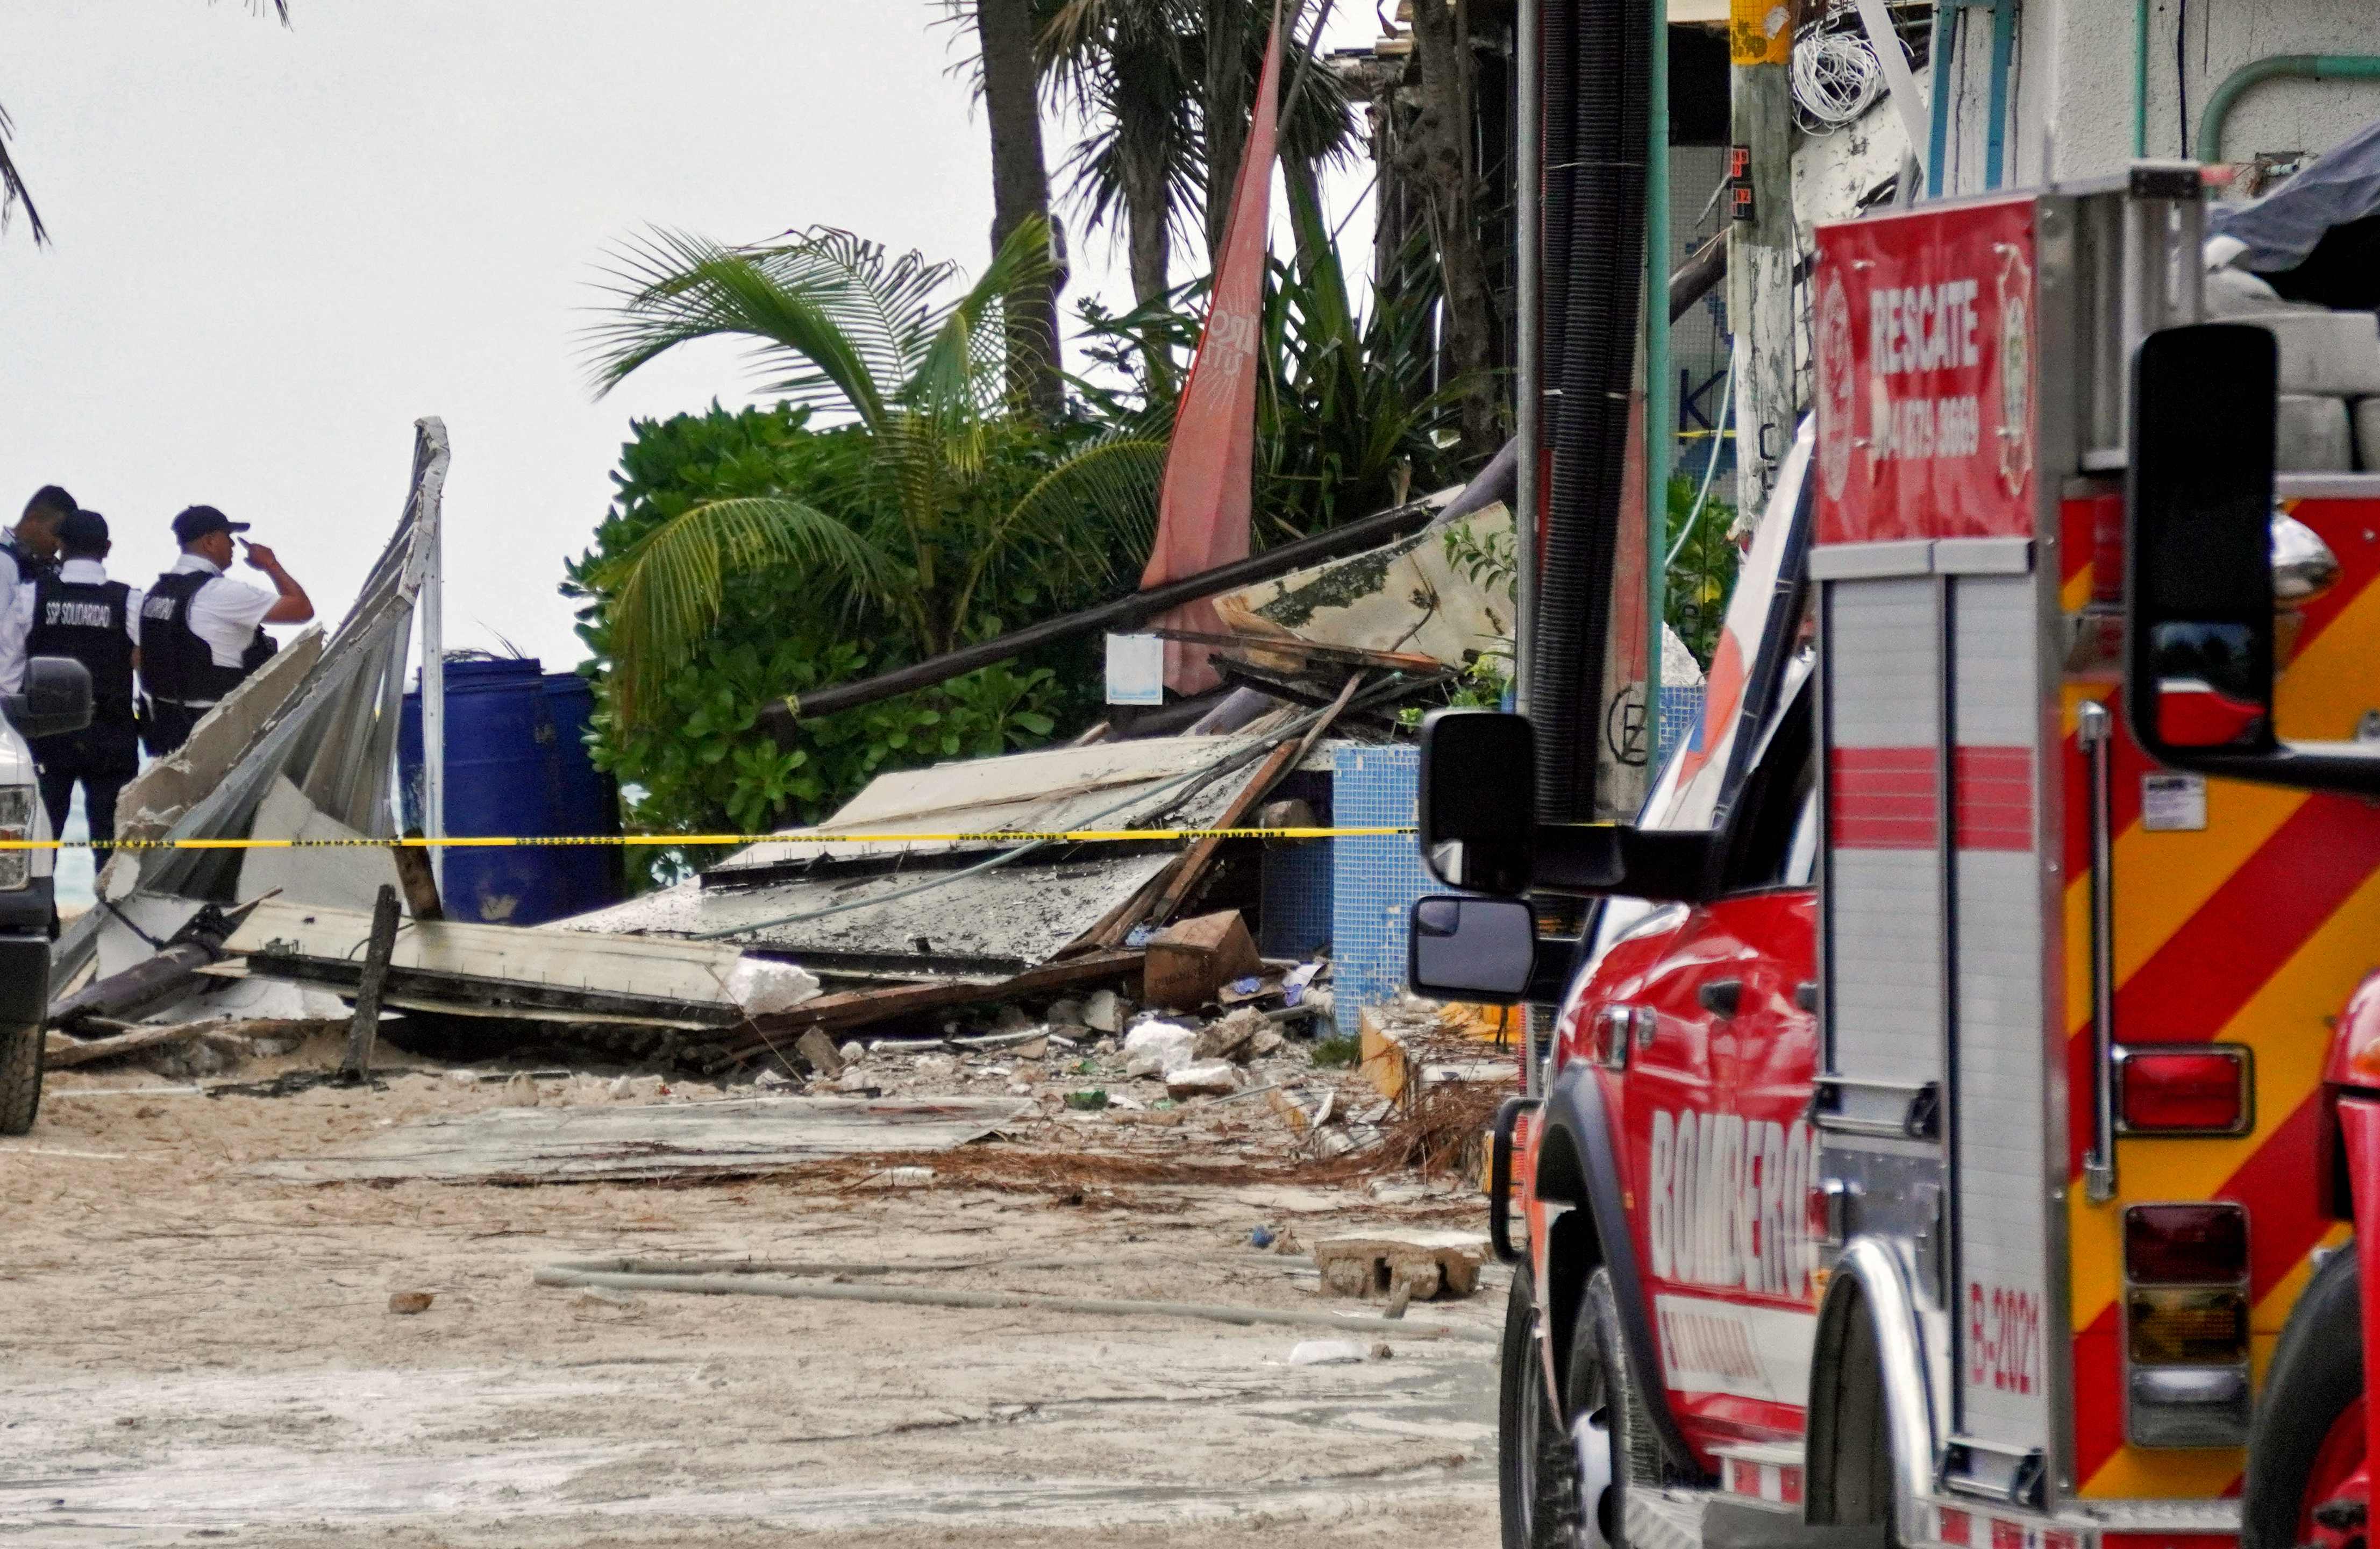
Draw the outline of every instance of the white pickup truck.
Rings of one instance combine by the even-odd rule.
[[[54,887],[55,851],[46,848],[0,849],[0,1136],[28,1132],[38,1114],[43,1069],[44,1031],[55,916]],[[91,720],[91,682],[79,662],[41,656],[29,663],[22,691],[0,697],[0,840],[47,840],[52,836],[36,783],[34,756],[26,739],[79,730]]]

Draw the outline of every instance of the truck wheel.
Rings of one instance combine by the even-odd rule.
[[[0,1028],[0,1135],[22,1135],[31,1128],[39,1109],[44,1065],[44,1030],[38,1024]]]
[[[1546,1401],[1535,1342],[1536,1309],[1527,1263],[1518,1265],[1508,1302],[1500,1368],[1500,1494],[1502,1549],[1569,1549],[1578,1542],[1579,1514],[1577,1464],[1566,1429]]]
[[[2368,1495],[2359,1267],[2352,1243],[2331,1255],[2314,1274],[2293,1308],[2278,1341],[2251,1429],[2242,1504],[2241,1549],[2295,1549],[2298,1545],[2359,1546],[2365,1543]]]
[[[1566,1396],[1571,1417],[1571,1433],[1582,1464],[1581,1517],[1588,1531],[1578,1542],[1587,1545],[1626,1545],[1625,1493],[1633,1480],[1653,1482],[1640,1470],[1644,1455],[1658,1456],[1625,1359],[1616,1301],[1608,1271],[1598,1267],[1590,1277],[1572,1343]]]

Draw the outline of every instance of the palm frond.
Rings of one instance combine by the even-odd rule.
[[[883,420],[889,385],[872,368],[884,360],[880,337],[863,344],[845,324],[880,315],[885,310],[850,293],[863,286],[833,253],[807,263],[796,247],[759,252],[727,249],[699,236],[657,228],[615,252],[605,289],[615,299],[605,320],[587,331],[587,351],[598,396],[666,351],[704,337],[741,337],[753,343],[755,356],[784,373],[771,387],[792,401],[855,413],[872,427]]]
[[[1118,436],[1104,438],[1061,459],[986,530],[979,539],[961,598],[961,612],[983,581],[997,575],[1014,550],[1029,545],[1037,565],[1054,565],[1066,576],[1093,585],[1115,581],[1130,567],[1135,571],[1153,543],[1168,448],[1165,438]]]
[[[884,245],[835,227],[814,227],[794,235],[795,240],[752,250],[755,262],[779,285],[817,296],[820,305],[851,340],[877,383],[887,390],[909,379],[946,311],[934,303],[934,295],[961,273],[957,263],[947,261],[929,262],[917,250],[891,259]]]
[[[618,588],[612,610],[610,640],[623,717],[633,722],[652,702],[665,676],[683,664],[717,622],[725,577],[773,563],[791,563],[808,567],[821,584],[840,589],[852,599],[880,599],[898,588],[897,567],[886,555],[844,523],[808,503],[781,495],[713,500],[696,506],[661,525],[623,555],[609,579]]]
[[[10,217],[20,205],[28,220],[31,236],[37,245],[46,245],[49,239],[45,226],[18,168],[9,152],[8,142],[14,128],[5,109],[0,107],[0,231],[4,231]]]
[[[995,410],[1004,391],[1004,376],[991,366],[1005,362],[1009,347],[1006,331],[1011,304],[1031,288],[1048,284],[1055,271],[1050,227],[1040,219],[1026,219],[1014,229],[974,285],[943,314],[919,358],[905,395],[910,406],[941,422],[955,425]]]

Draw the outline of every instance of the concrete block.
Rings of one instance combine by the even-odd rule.
[[[2265,327],[2274,334],[2278,347],[2278,386],[2281,393],[2353,397],[2380,394],[2380,318],[2368,311],[2289,311],[2260,314],[2237,320]]]
[[[2276,430],[2276,469],[2282,472],[2349,472],[2354,468],[2348,406],[2344,398],[2283,393],[2278,399]]]

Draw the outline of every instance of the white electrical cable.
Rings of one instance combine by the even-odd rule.
[[[1883,67],[1869,41],[1854,32],[1811,30],[1798,40],[1791,57],[1791,89],[1795,104],[1811,122],[1813,134],[1826,135],[1863,116],[1884,91]]]

